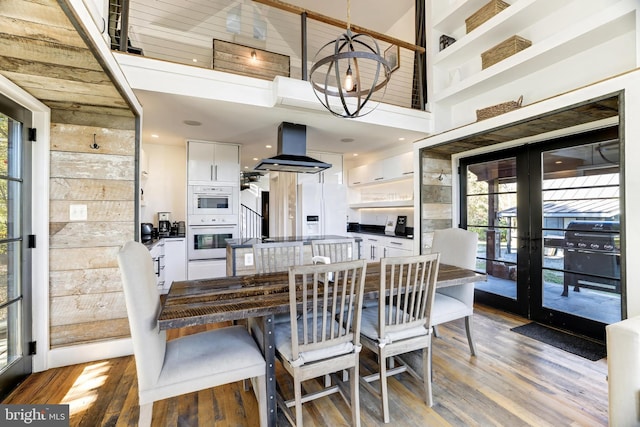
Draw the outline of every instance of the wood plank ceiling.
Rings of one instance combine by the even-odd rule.
[[[617,94],[613,96],[547,114],[520,122],[513,123],[481,133],[467,136],[463,138],[446,142],[426,149],[429,153],[444,156],[448,156],[482,147],[532,136],[544,133],[618,116],[619,112],[619,98]]]
[[[62,0],[2,0],[0,10],[0,73],[48,106],[53,110],[71,110],[97,113],[104,111],[120,116],[133,117],[132,110],[92,51],[92,46],[80,35],[85,32],[82,28],[76,27],[64,11],[72,8]]]

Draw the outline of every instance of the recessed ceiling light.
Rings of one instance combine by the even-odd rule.
[[[271,145],[267,145],[264,147],[268,148],[272,148],[272,146]]]
[[[248,166],[244,166],[244,169],[249,169],[249,167]]]
[[[253,158],[254,161],[258,161],[259,159],[256,157]]]
[[[195,58],[194,57],[192,61],[195,63],[196,63],[199,61]]]
[[[564,162],[561,160],[557,160],[559,161],[555,161],[555,164],[561,164]]]
[[[353,156],[356,157],[358,156],[358,153],[353,153]]]
[[[201,126],[202,124],[201,122],[193,120],[184,120],[183,123],[189,126]]]
[[[406,139],[404,137],[400,137],[399,140],[399,141],[403,141]]]
[[[151,134],[151,137],[154,138],[159,138],[159,135],[155,134]]]
[[[353,142],[354,140],[354,138],[343,138],[339,141],[346,143]]]

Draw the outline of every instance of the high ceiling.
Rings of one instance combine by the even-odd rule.
[[[389,148],[399,144],[409,147],[410,142],[426,137],[426,132],[409,131],[393,127],[374,125],[347,119],[336,118],[327,112],[318,111],[312,112],[291,108],[263,108],[218,101],[195,96],[172,95],[133,88],[144,109],[142,134],[144,143],[182,145],[186,139],[206,140],[220,142],[238,143],[242,145],[242,170],[250,170],[256,163],[255,158],[259,159],[275,155],[277,128],[281,121],[307,124],[307,150],[341,153],[351,157],[354,153],[362,155]],[[414,8],[413,0],[401,0],[394,2],[392,7],[384,0],[351,1],[351,23],[385,34],[401,18]],[[309,0],[291,0],[287,3],[338,19],[346,21],[347,0],[331,0],[320,2]],[[156,9],[181,7],[211,7],[214,2],[190,1],[167,2],[163,0],[152,0]],[[178,26],[168,13],[160,12],[152,19],[169,28]],[[185,121],[200,122],[200,126],[189,126]],[[132,8],[136,5],[140,0],[132,0]],[[196,19],[191,25],[197,25],[202,19]]]

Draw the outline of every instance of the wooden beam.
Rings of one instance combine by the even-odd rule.
[[[315,12],[278,0],[253,0],[254,2],[262,4],[299,15],[306,13],[308,18],[327,24],[346,29],[347,23],[343,21]],[[425,48],[386,35],[366,28],[351,24],[351,29],[356,33],[367,34],[378,40],[390,43],[415,52],[425,53]]]

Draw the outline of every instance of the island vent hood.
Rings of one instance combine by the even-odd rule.
[[[295,124],[286,122],[282,122],[278,128],[277,155],[273,157],[263,159],[253,168],[255,170],[285,172],[304,173],[317,173],[332,166],[333,165],[306,156],[306,125]]]

